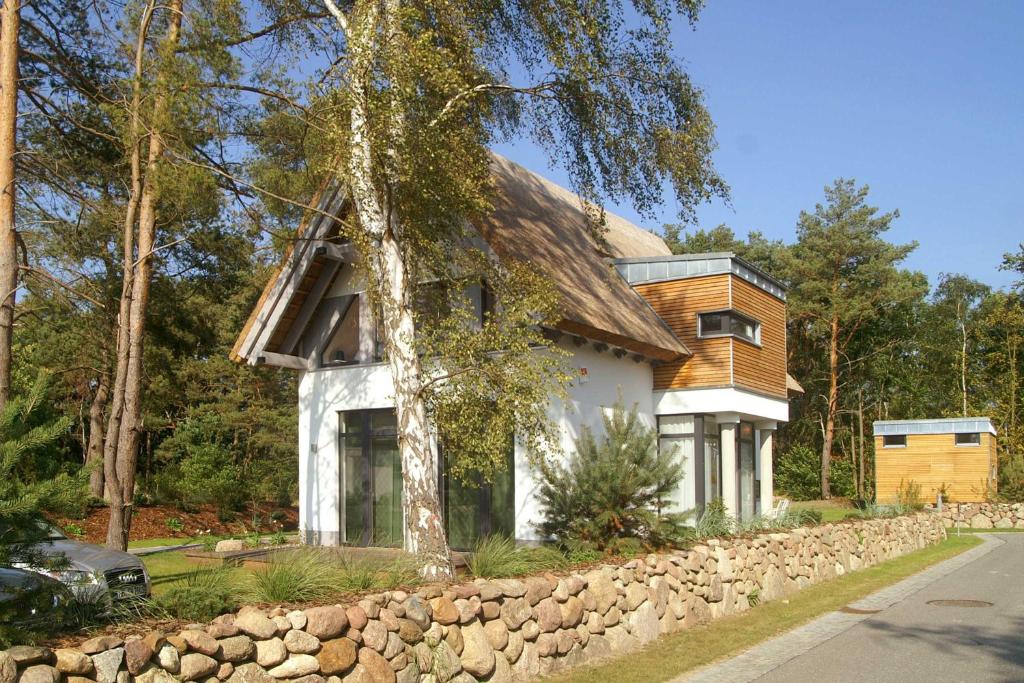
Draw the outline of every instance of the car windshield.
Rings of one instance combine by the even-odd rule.
[[[63,540],[67,537],[55,526],[44,519],[35,519],[25,524],[17,525],[0,525],[0,543],[8,544],[23,543],[31,543],[45,541]]]

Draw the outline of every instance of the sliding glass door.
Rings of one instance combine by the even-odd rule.
[[[399,546],[403,545],[402,479],[395,418],[393,409],[340,412],[340,458],[343,499],[342,510],[342,527],[345,531],[345,542],[352,545]]]

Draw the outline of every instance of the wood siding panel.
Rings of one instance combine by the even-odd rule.
[[[741,278],[732,276],[732,308],[761,322],[761,342],[760,347],[737,339],[734,343],[734,361],[733,380],[736,385],[783,399],[787,398],[786,380],[787,366],[786,309],[784,302]]]
[[[981,446],[955,446],[954,435],[949,434],[908,435],[906,448],[884,448],[881,436],[875,437],[876,469],[876,498],[881,503],[897,502],[900,483],[912,480],[921,487],[922,502],[934,502],[939,488],[946,484],[948,502],[978,502],[986,500],[986,492],[995,457],[993,437],[987,433],[981,434]]]
[[[697,339],[697,312],[729,308],[730,302],[729,274],[714,275],[639,285],[635,288],[694,354],[683,361],[666,363],[654,369],[654,388],[658,389],[724,386],[731,384],[731,364],[732,342],[731,338]]]

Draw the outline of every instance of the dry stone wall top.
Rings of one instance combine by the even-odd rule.
[[[945,527],[950,528],[954,527],[959,523],[961,527],[981,529],[1008,529],[1013,528],[1024,529],[1024,503],[948,503],[943,506],[941,514]],[[934,506],[928,506],[928,510],[935,511]]]
[[[112,636],[93,637],[74,648],[15,647],[0,653],[0,683],[171,683],[182,680],[209,683],[454,683],[523,681],[598,658],[632,651],[657,637],[792,594],[804,587],[894,558],[944,539],[943,516],[924,513],[893,519],[856,521],[734,539],[711,540],[688,550],[672,552],[560,576],[549,574],[518,579],[482,580],[449,586],[427,585],[412,593],[393,591],[376,594],[349,605],[328,605],[301,610],[244,608],[203,625],[193,625],[177,633],[148,632],[123,639]]]

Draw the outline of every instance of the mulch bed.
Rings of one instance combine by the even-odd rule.
[[[214,506],[200,506],[195,510],[184,511],[172,506],[138,506],[134,512],[130,537],[132,541],[168,537],[187,539],[201,534],[222,535],[244,534],[252,531],[253,514],[251,510],[237,512],[233,520],[225,522],[220,519]],[[74,524],[84,528],[85,536],[75,538],[92,543],[101,543],[105,542],[109,511],[107,507],[89,508],[83,519],[58,518],[54,521],[62,528],[69,524]],[[293,531],[298,528],[298,509],[294,507],[282,507],[269,504],[259,506],[260,532],[266,533],[278,530]],[[182,527],[181,531],[174,530],[166,524],[170,518],[180,520]],[[271,512],[278,512],[282,516],[279,523],[270,521]]]

